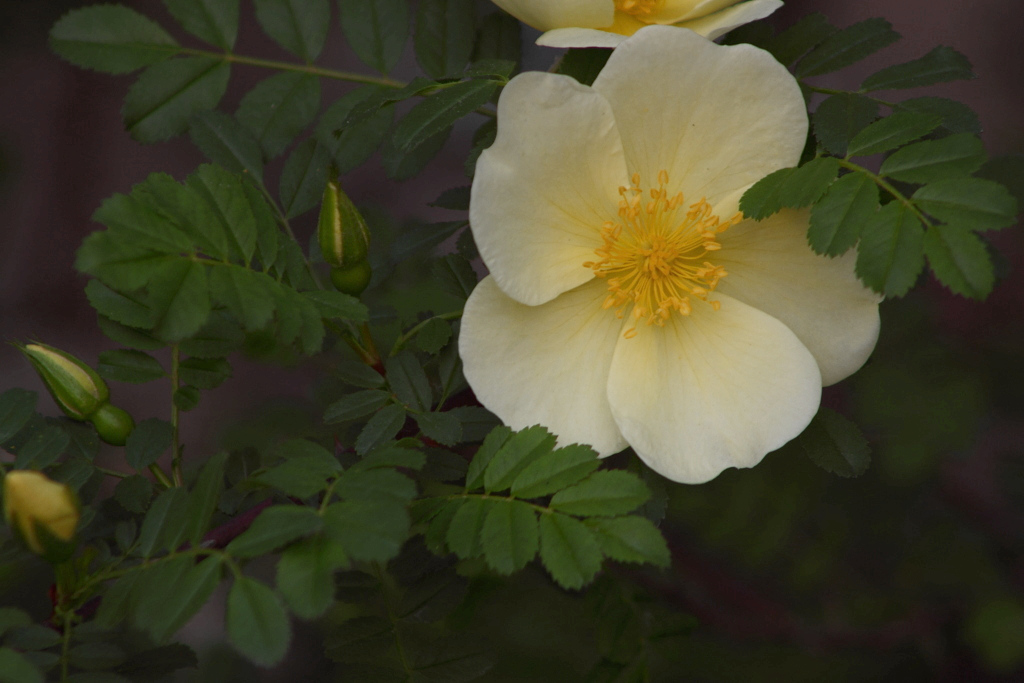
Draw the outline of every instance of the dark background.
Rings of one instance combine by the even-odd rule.
[[[673,497],[670,538],[676,547],[675,581],[658,588],[671,602],[698,615],[706,629],[692,644],[713,659],[775,662],[782,680],[818,680],[814,669],[787,669],[782,660],[831,661],[839,655],[861,661],[907,649],[915,653],[903,680],[1017,680],[1024,651],[1023,560],[1024,518],[1019,501],[1005,485],[1023,471],[1024,427],[1016,381],[1021,377],[1024,247],[1017,227],[993,239],[1008,260],[1009,274],[986,304],[953,297],[932,282],[908,301],[883,304],[883,343],[879,348],[892,367],[928,368],[916,350],[935,342],[946,368],[966,383],[960,405],[947,373],[933,380],[954,397],[946,412],[922,409],[921,424],[972,413],[964,441],[930,447],[928,465],[911,471],[883,446],[871,475],[859,480],[828,480],[781,466],[772,458],[752,473],[728,473],[708,487],[678,488]],[[15,341],[38,339],[70,351],[90,362],[113,344],[100,333],[82,290],[86,280],[73,269],[74,254],[84,237],[98,227],[89,218],[101,201],[159,170],[181,179],[204,160],[186,139],[142,147],[123,131],[118,110],[133,76],[112,77],[78,69],[59,60],[47,50],[46,31],[63,12],[82,3],[41,0],[0,0],[0,338]],[[1018,0],[791,0],[769,22],[783,28],[810,11],[820,11],[839,27],[877,15],[889,19],[905,39],[854,68],[819,81],[827,87],[851,87],[882,66],[919,57],[937,45],[950,45],[970,57],[979,79],[914,91],[914,96],[939,95],[967,102],[979,115],[990,154],[1024,153],[1024,10]],[[767,523],[753,507],[746,515],[714,498],[721,492],[756,499],[781,481],[789,487],[806,485],[816,503],[851,525],[867,514],[878,527],[842,541],[843,558],[863,558],[920,542],[920,527],[934,529],[934,517],[918,515],[920,506],[936,506],[978,546],[987,563],[972,583],[970,568],[914,599],[935,559],[960,551],[942,541],[904,576],[868,563],[870,597],[889,606],[857,625],[844,595],[846,563],[823,587],[802,592],[793,588],[789,564],[750,557],[749,527]],[[420,177],[400,184],[386,178],[375,158],[342,181],[356,203],[379,204],[399,219],[446,220],[451,215],[426,207],[442,190],[467,183],[462,168],[473,127],[466,124]],[[238,360],[233,378],[182,419],[187,451],[202,457],[212,453],[221,427],[248,414],[265,396],[308,394],[304,375]],[[876,373],[852,384],[860,399],[841,388],[828,399],[864,420],[879,444],[886,437],[884,414],[870,394]],[[114,385],[116,402],[133,407],[136,419],[159,415],[166,404],[164,386]],[[0,391],[15,386],[42,389],[36,377],[14,348],[0,343]],[[236,52],[292,60],[261,34],[247,2]],[[335,69],[367,71],[348,50],[336,25],[319,63]],[[222,109],[233,111],[242,95],[269,72],[236,65]],[[527,67],[547,69],[557,52],[532,46],[528,32],[523,54]],[[194,643],[221,636],[217,619],[193,622],[187,639]],[[169,28],[175,25],[158,0],[126,2]],[[1006,618],[984,621],[977,614],[993,601],[1006,606]],[[699,680],[727,680],[742,670],[710,668],[698,675]],[[410,45],[395,77],[409,78],[415,71]],[[740,531],[710,532],[731,510]],[[325,104],[353,86],[324,82]],[[754,535],[779,555],[790,542]],[[910,443],[936,441],[925,426],[918,440],[899,432]],[[313,217],[298,222],[299,233],[308,235]],[[993,651],[975,640],[1006,641]],[[767,509],[778,514],[788,497],[771,503]],[[989,571],[998,573],[998,590],[990,587]],[[700,521],[708,514],[717,514],[714,527]],[[799,523],[784,523],[786,538]],[[777,680],[765,669],[763,680]]]

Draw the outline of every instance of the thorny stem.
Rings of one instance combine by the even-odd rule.
[[[178,344],[173,344],[171,354],[171,415],[172,437],[172,471],[173,485],[179,487],[183,485],[181,449],[179,431],[179,409],[174,399],[179,387],[180,348]]]

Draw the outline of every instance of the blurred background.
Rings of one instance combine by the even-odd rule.
[[[882,339],[869,366],[826,394],[826,403],[858,421],[872,440],[875,458],[867,475],[851,481],[828,475],[786,448],[753,470],[730,471],[702,487],[670,486],[666,532],[675,553],[671,572],[635,576],[645,599],[666,610],[693,614],[700,625],[687,637],[665,639],[661,680],[735,681],[1024,681],[1024,244],[1018,226],[992,237],[1002,254],[1001,282],[985,304],[959,299],[929,281],[905,299],[883,303]],[[72,262],[83,237],[98,227],[89,217],[102,200],[160,170],[181,179],[204,160],[185,138],[144,148],[123,132],[119,111],[132,76],[112,77],[76,69],[48,52],[46,31],[63,12],[86,3],[51,0],[0,0],[0,337],[18,342],[37,338],[91,361],[113,344],[99,332]],[[917,58],[941,43],[967,54],[979,79],[914,91],[964,101],[979,114],[989,154],[1024,153],[1024,12],[1018,0],[790,0],[769,22],[780,29],[816,10],[840,27],[877,15],[889,19],[905,39],[852,69],[821,79],[823,87],[851,88],[881,66]],[[497,665],[486,681],[581,681],[599,632],[584,624],[595,599],[558,593],[540,574],[526,573],[516,581],[477,586],[482,616],[462,615],[463,622],[490,639]],[[375,158],[342,181],[356,203],[381,206],[398,220],[452,220],[450,212],[426,206],[444,190],[468,183],[462,167],[477,120],[458,127],[444,151],[416,179],[402,183],[387,179]],[[234,377],[183,418],[186,449],[199,458],[214,452],[226,426],[251,416],[268,396],[309,397],[313,376],[238,360]],[[207,615],[191,624],[184,637],[204,654],[202,679],[252,681],[255,674],[229,656],[210,656],[208,648],[220,635],[219,615]],[[315,627],[306,624],[292,660],[259,680],[320,680]],[[133,406],[136,419],[162,415],[167,401],[161,386],[114,385],[119,404]],[[0,391],[16,386],[42,390],[36,376],[14,348],[0,343]],[[246,2],[237,53],[291,59],[261,34]],[[320,62],[332,68],[365,72],[334,26]],[[222,110],[233,111],[242,95],[269,72],[236,66]],[[524,32],[524,66],[546,70],[557,52],[533,46],[534,33]],[[125,2],[168,27],[175,25],[159,0]],[[407,79],[416,72],[410,45],[394,76]],[[325,104],[352,87],[324,82]],[[15,577],[0,572],[0,604]],[[307,237],[315,216],[308,213],[296,226]]]

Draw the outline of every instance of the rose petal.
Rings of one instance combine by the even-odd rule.
[[[783,6],[783,2],[779,0],[752,0],[741,4],[709,14],[683,21],[678,25],[688,28],[709,39],[713,40],[738,27],[767,17]]]
[[[494,0],[494,3],[516,18],[533,27],[542,31],[565,27],[597,28],[611,25],[614,13],[614,0]]]

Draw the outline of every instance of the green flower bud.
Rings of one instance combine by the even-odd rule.
[[[8,473],[3,480],[3,506],[5,520],[15,536],[31,551],[54,563],[66,560],[73,552],[76,546],[74,537],[81,515],[80,504],[73,490],[65,484],[54,482],[40,472],[27,470],[16,470]]]
[[[323,197],[318,228],[318,241],[325,262],[334,267],[351,267],[366,261],[369,238],[369,233],[364,219],[341,188],[335,176],[328,180]]]
[[[136,426],[130,414],[121,409],[108,403],[102,406],[89,418],[100,436],[105,442],[117,446],[124,446],[128,436]]]
[[[93,369],[80,360],[61,350],[43,344],[33,343],[20,348],[33,365],[57,404],[69,417],[78,420],[84,420],[88,418],[109,400],[109,390],[106,384]]]
[[[331,280],[338,291],[355,296],[361,294],[369,283],[372,275],[372,271],[368,261],[364,261],[348,267],[336,267],[331,269]]]

